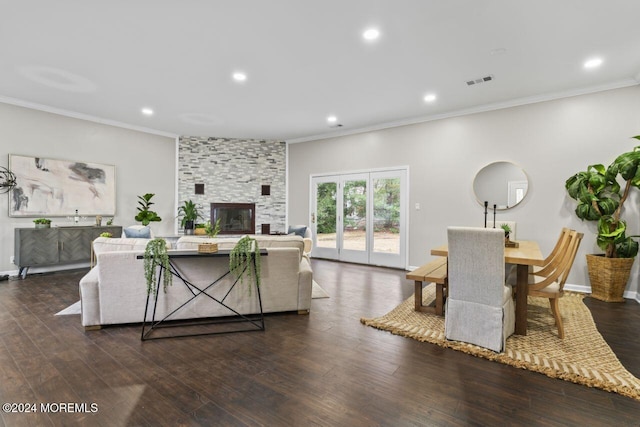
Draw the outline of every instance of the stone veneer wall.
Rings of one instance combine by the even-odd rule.
[[[178,203],[179,207],[186,200],[193,200],[200,208],[200,212],[207,221],[210,216],[210,202],[256,203],[256,233],[261,233],[261,224],[270,224],[271,232],[285,232],[286,214],[286,143],[282,141],[183,136],[179,138],[178,157]],[[204,184],[204,195],[195,195],[195,184]],[[270,185],[270,195],[261,195],[263,185]]]

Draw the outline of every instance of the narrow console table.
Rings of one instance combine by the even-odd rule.
[[[230,250],[223,250],[213,253],[202,253],[192,250],[184,250],[182,251],[170,251],[169,256],[170,271],[166,270],[163,266],[158,264],[160,271],[152,293],[147,295],[141,335],[141,341],[158,339],[221,334],[236,332],[265,331],[264,317],[260,289],[255,278],[253,283],[257,296],[260,310],[259,314],[249,315],[242,314],[227,304],[226,299],[233,289],[239,283],[240,279],[236,278],[222,298],[217,298],[211,295],[208,291],[217,285],[231,273],[228,269],[218,277],[212,278],[212,282],[205,286],[199,287],[192,283],[180,273],[174,264],[174,260],[182,258],[207,257],[211,258],[224,257],[229,258]],[[189,297],[174,310],[161,319],[156,319],[156,311],[159,295],[162,291],[163,274],[170,274],[184,286],[189,290]],[[208,298],[211,304],[219,304],[230,311],[230,316],[219,318],[184,320],[168,320],[171,316],[198,298]],[[246,329],[218,330],[185,334],[180,333],[171,335],[152,336],[153,332],[161,328],[196,326],[219,324],[237,323],[238,322],[247,323]],[[250,261],[255,271],[256,260],[254,255]],[[268,252],[264,249],[260,249],[260,256],[267,256]],[[138,255],[137,259],[143,260],[144,255]],[[151,320],[146,319],[151,309]],[[248,262],[243,273],[249,267]],[[153,300],[153,304],[150,308],[150,300]]]

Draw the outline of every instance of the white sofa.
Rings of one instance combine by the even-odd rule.
[[[98,263],[80,280],[80,293],[82,309],[82,325],[87,329],[96,329],[103,325],[143,322],[147,293],[143,265],[145,261],[136,257],[142,255],[149,239],[105,238],[99,237],[92,244]],[[261,280],[260,293],[264,313],[296,311],[301,314],[309,312],[311,303],[312,271],[308,258],[303,256],[304,240],[297,236],[256,236],[259,246],[267,250],[267,256],[261,257]],[[195,257],[171,259],[182,276],[201,289],[228,270],[229,257]],[[168,320],[229,316],[234,314],[230,310],[201,295],[171,316]],[[172,284],[166,291],[159,291],[155,320],[163,318],[192,296],[191,291],[175,276]],[[260,312],[255,287],[249,291],[249,282],[246,278],[243,284],[238,283],[225,299],[225,304],[244,314],[255,314]],[[193,236],[183,236],[176,243],[176,248],[169,251],[191,250],[197,253],[197,244],[205,242],[217,242],[220,250],[233,248],[238,238],[211,239]],[[207,291],[220,300],[230,286],[231,274]]]

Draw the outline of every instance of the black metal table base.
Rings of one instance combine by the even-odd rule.
[[[153,293],[147,295],[144,318],[142,325],[141,341],[160,339],[224,334],[242,332],[265,331],[265,326],[260,289],[254,276],[254,283],[259,304],[260,312],[255,314],[242,314],[226,304],[225,300],[239,281],[237,277],[222,298],[217,298],[206,292],[231,273],[228,270],[208,285],[202,288],[198,287],[182,276],[171,261],[171,259],[176,258],[207,256],[228,256],[228,251],[211,254],[205,254],[194,252],[185,252],[175,253],[169,256],[170,260],[170,271],[166,270],[162,265],[158,265],[160,269]],[[158,298],[161,288],[163,274],[170,274],[181,281],[191,293],[191,297],[161,319],[156,320],[156,313]],[[230,311],[230,316],[201,319],[170,320],[169,318],[198,297],[209,298],[212,302],[221,305]],[[163,329],[193,328],[198,326],[198,330],[190,333],[163,334],[159,331]],[[147,320],[150,298],[153,298],[153,303],[151,319]],[[241,329],[231,326],[236,324],[246,325]],[[254,270],[255,272],[255,255],[252,260]],[[214,331],[210,330],[212,324],[217,326]],[[261,256],[265,256],[267,251],[261,250]],[[245,270],[250,265],[246,264]],[[207,330],[203,331],[207,325]]]

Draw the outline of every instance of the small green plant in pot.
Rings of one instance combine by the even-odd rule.
[[[575,212],[580,219],[597,222],[597,245],[604,251],[604,255],[587,255],[587,262],[592,290],[592,297],[606,301],[625,301],[622,297],[634,259],[638,253],[639,246],[635,236],[627,236],[627,224],[622,218],[623,206],[633,188],[640,189],[640,146],[636,146],[632,151],[621,154],[607,167],[601,164],[589,165],[586,171],[579,172],[567,179],[565,185],[568,195],[578,203]],[[618,178],[624,179],[624,188],[619,183]],[[632,138],[640,140],[640,135]]]
[[[178,207],[178,217],[181,218],[181,226],[185,231],[185,235],[190,235],[194,234],[194,230],[195,222],[198,218],[201,218],[196,204],[192,200],[183,201],[183,205]]]
[[[217,236],[220,231],[220,219],[219,219],[215,222],[216,223],[212,225],[210,221],[207,221],[204,228],[205,232],[208,237],[213,238]]]
[[[508,240],[509,240],[511,231],[512,231],[511,227],[508,224],[504,223],[500,225],[500,228],[503,229],[503,230],[505,234],[505,239]]]
[[[137,207],[138,214],[135,216],[135,220],[141,222],[145,226],[149,225],[150,222],[157,222],[161,220],[160,216],[155,212],[150,210],[150,206],[154,204],[151,200],[155,194],[151,193],[147,193],[142,196],[138,196],[138,203],[139,207]]]
[[[46,218],[39,218],[32,221],[35,223],[35,228],[50,228],[51,220]]]

